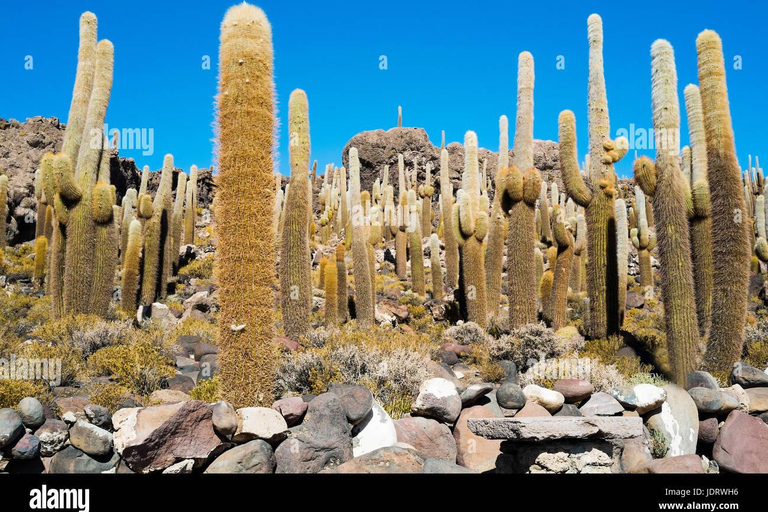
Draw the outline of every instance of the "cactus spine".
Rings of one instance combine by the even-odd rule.
[[[7,209],[8,191],[8,179],[7,175],[0,175],[0,249],[4,249],[6,247],[7,241],[6,237],[8,208]]]
[[[285,200],[280,261],[281,299],[285,335],[292,339],[298,339],[306,335],[311,328],[310,317],[312,304],[311,261],[309,242],[309,224],[308,219],[311,202],[307,185],[310,149],[310,140],[307,96],[303,90],[297,89],[292,92],[289,101],[289,117],[291,176]]]
[[[713,275],[712,317],[717,319],[712,325],[704,364],[711,370],[730,370],[733,364],[741,359],[749,279],[749,263],[751,251],[748,240],[746,206],[741,193],[740,169],[736,157],[725,75],[721,38],[714,31],[706,30],[697,37],[698,71],[707,148],[707,172],[710,185],[712,220]]]
[[[121,257],[126,253],[129,233],[129,226],[134,216],[138,217],[138,213],[134,210],[138,210],[137,198],[137,191],[133,188],[129,188],[123,198],[122,205],[122,222],[120,250]]]
[[[42,235],[36,238],[35,243],[34,273],[33,276],[34,280],[41,286],[44,282],[46,270],[46,257],[48,246],[48,239]]]
[[[474,132],[468,131],[465,136],[465,166],[462,178],[462,186],[453,207],[453,228],[460,246],[461,271],[463,287],[463,297],[466,309],[467,320],[474,322],[484,328],[487,323],[487,301],[486,294],[483,243],[488,231],[488,196],[481,196],[478,175],[478,158],[477,137]]]
[[[699,331],[700,335],[703,336],[710,330],[713,286],[713,258],[711,206],[709,184],[707,176],[707,153],[705,129],[699,88],[691,84],[686,87],[684,91],[690,139],[690,183],[693,211],[690,221],[690,234]]]
[[[395,239],[396,275],[401,279],[405,279],[407,275],[407,252],[408,236],[406,231],[408,227],[408,197],[406,185],[406,180],[403,155],[398,153],[398,195],[399,199],[398,218],[398,230],[395,235]]]
[[[498,315],[501,299],[501,288],[502,282],[504,247],[507,236],[507,219],[501,204],[503,194],[499,192],[503,185],[498,179],[505,174],[497,171],[495,185],[495,192],[491,212],[488,239],[485,259],[488,312],[493,316]],[[505,169],[509,167],[508,144],[508,120],[506,116],[502,115],[499,120],[499,129],[500,133],[499,142],[498,169]]]
[[[219,326],[222,398],[239,407],[271,404],[278,356],[273,340],[275,335],[273,282],[276,259],[271,214],[275,194],[273,185],[274,107],[273,57],[271,27],[263,11],[251,5],[243,3],[230,8],[224,18],[221,28],[218,110],[219,136],[218,140],[220,169],[216,208],[219,244],[216,272],[221,290]]]
[[[559,120],[560,155],[563,182],[568,195],[579,205],[584,207],[588,231],[587,289],[590,300],[590,335],[595,338],[602,338],[617,331],[619,318],[617,305],[618,299],[617,267],[615,246],[615,178],[613,164],[624,156],[628,147],[626,139],[609,140],[610,130],[603,64],[603,42],[602,19],[594,13],[588,19],[589,61],[588,105],[589,117],[589,164],[586,170],[587,183],[580,175],[576,150],[575,117],[569,109],[560,113]]]
[[[114,211],[116,199],[115,189],[109,184],[110,174],[110,160],[108,151],[105,147],[102,152],[99,170],[98,181],[94,189],[93,196],[92,214],[95,227],[95,251],[93,257],[93,280],[90,296],[90,312],[101,317],[107,316],[114,289],[115,270],[118,254],[118,242]]]
[[[372,301],[374,284],[371,280],[370,261],[367,246],[369,245],[366,230],[363,207],[361,203],[360,176],[360,166],[357,149],[351,147],[349,151],[351,213],[352,239],[353,273],[355,281],[355,303],[358,322],[364,326],[373,325],[375,316],[375,305]]]
[[[453,195],[453,186],[450,180],[449,155],[447,149],[442,149],[441,154],[440,177],[440,195],[444,242],[445,248],[446,282],[448,288],[455,288],[458,286],[459,274],[459,264],[458,243],[454,231],[452,223]]]

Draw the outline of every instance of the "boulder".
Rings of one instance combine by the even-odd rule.
[[[214,474],[268,474],[274,472],[276,464],[274,454],[271,445],[263,440],[257,439],[235,447],[225,452],[211,463],[205,471],[205,473]]]
[[[306,413],[308,405],[301,397],[285,397],[273,403],[272,408],[278,411],[283,417],[289,427],[293,426],[300,423]]]
[[[87,404],[84,409],[86,417],[90,423],[98,427],[108,430],[112,428],[112,418],[108,408],[94,404]]]
[[[594,386],[588,381],[581,379],[559,379],[554,386],[554,390],[561,393],[564,397],[565,403],[570,404],[578,403],[589,398],[594,392]]]
[[[15,460],[32,460],[39,457],[40,453],[40,440],[36,436],[29,434],[24,434],[13,446],[10,451],[11,458]]]
[[[493,413],[483,406],[475,406],[463,410],[457,421],[453,431],[457,452],[456,463],[464,467],[479,472],[491,471],[495,468],[497,459],[501,452],[501,441],[486,439],[477,435],[470,430],[467,424],[469,419],[487,419],[495,417]]]
[[[302,424],[291,429],[289,438],[280,444],[275,451],[276,473],[316,473],[324,469],[340,465],[352,458],[352,441],[350,435],[350,428],[344,407],[338,396],[332,393],[324,393],[310,401],[306,415]]]
[[[697,407],[690,395],[683,389],[673,384],[668,384],[663,387],[667,394],[667,399],[662,405],[660,409],[650,414],[646,419],[646,425],[650,432],[662,437],[665,444],[667,457],[695,454],[698,439],[699,417]]]
[[[718,390],[721,389],[716,379],[709,373],[705,371],[693,371],[687,377],[687,382],[685,387],[686,391],[696,387],[701,387]]]
[[[624,407],[614,398],[610,395],[604,392],[596,392],[589,399],[580,406],[580,411],[585,417],[594,416],[612,416],[620,414],[624,411]]]
[[[187,375],[183,374],[177,374],[165,380],[169,390],[181,392],[189,394],[195,386],[195,382],[194,379]]]
[[[508,409],[514,410],[521,409],[526,403],[526,397],[522,388],[511,380],[505,380],[496,391],[495,395],[498,406]]]
[[[688,390],[689,394],[693,400],[700,413],[716,413],[722,408],[722,393],[718,390],[701,387],[695,387]]]
[[[470,407],[476,403],[478,399],[493,391],[494,387],[492,383],[481,383],[477,384],[472,384],[461,391],[460,396],[462,403],[462,407]]]
[[[233,406],[224,400],[211,405],[213,426],[215,431],[226,438],[230,438],[238,430],[238,416]]]
[[[643,435],[643,424],[641,418],[637,417],[530,417],[520,418],[516,417],[510,418],[473,419],[468,421],[468,428],[474,433],[488,439],[500,439],[512,441],[524,441],[531,442],[550,441],[564,439],[572,440],[577,439],[628,439]]]
[[[657,459],[647,462],[635,470],[634,473],[666,474],[703,474],[707,473],[708,467],[698,455],[694,454],[690,454]]]
[[[768,386],[768,374],[757,368],[748,365],[742,362],[736,362],[730,375],[730,383],[739,385],[743,388],[764,387]]]
[[[46,421],[44,408],[40,401],[32,397],[26,397],[19,402],[17,409],[17,411],[25,427],[33,430],[41,426]]]
[[[749,410],[749,397],[744,389],[740,385],[736,384],[730,387],[726,388],[721,388],[721,392],[725,395],[731,396],[733,398],[738,402],[738,410],[746,412]]]
[[[457,420],[462,409],[462,404],[461,399],[454,384],[446,379],[438,378],[432,378],[423,382],[420,386],[418,395],[412,406],[412,413],[415,415],[431,417],[443,422],[449,423],[453,423]]]
[[[350,460],[336,467],[330,468],[323,472],[331,473],[395,474],[422,473],[424,461],[414,450],[398,446],[391,446],[381,448]]]
[[[624,408],[636,411],[638,414],[642,415],[659,407],[666,399],[666,393],[662,388],[649,384],[641,384],[630,387],[614,388],[610,393]]]
[[[340,398],[350,424],[355,425],[364,420],[369,414],[373,406],[373,397],[370,391],[366,388],[360,385],[352,385],[338,384],[334,383],[329,387],[328,392],[336,395]]]
[[[429,474],[477,474],[478,472],[461,466],[455,463],[443,459],[431,458],[426,458],[424,462],[422,473]]]
[[[186,459],[170,466],[162,471],[162,474],[191,474],[193,470],[195,465],[195,461],[191,459]]]
[[[699,442],[706,444],[711,444],[715,442],[719,433],[719,423],[716,416],[710,416],[706,417],[700,418],[698,436]]]
[[[237,409],[238,425],[237,430],[234,435],[233,441],[240,443],[258,439],[262,439],[270,443],[275,444],[283,440],[287,436],[288,426],[281,414],[272,408],[262,407],[249,407],[245,408]]]
[[[749,399],[748,413],[760,413],[768,411],[768,387],[755,387],[746,389],[745,391]]]
[[[527,402],[524,407],[517,412],[514,416],[516,418],[543,417],[550,417],[552,416],[549,411],[540,405],[534,402]]]
[[[632,473],[645,464],[653,460],[651,452],[644,435],[624,440],[624,446],[620,458],[620,467],[623,472],[628,473]]]
[[[575,404],[570,404],[566,403],[554,416],[563,416],[580,417],[584,416]]]
[[[545,408],[548,412],[553,413],[559,410],[564,403],[564,397],[561,393],[539,386],[530,384],[523,389],[523,392],[526,398],[526,403],[533,402]]]
[[[723,470],[738,473],[768,473],[768,425],[759,419],[740,411],[734,411],[729,414],[721,428],[712,450],[712,456]]]
[[[69,432],[71,445],[88,455],[96,457],[104,456],[112,451],[113,445],[113,437],[111,433],[97,426],[82,420],[78,420]]]
[[[161,389],[155,391],[150,394],[150,403],[157,404],[169,404],[188,401],[192,399],[190,397],[187,393],[180,391],[168,389]]]
[[[93,473],[102,473],[114,471],[120,459],[117,453],[113,453],[100,457],[92,457],[72,446],[68,446],[54,455],[50,462],[49,472],[53,474]]]
[[[398,441],[395,425],[389,414],[385,411],[381,405],[374,401],[372,409],[364,419],[352,428],[352,436],[353,456],[358,457],[378,449],[394,445]]]
[[[49,418],[34,434],[40,439],[40,452],[43,457],[51,457],[64,448],[68,441],[69,437],[69,431],[66,423],[60,420]]]
[[[421,457],[425,459],[439,459],[455,463],[457,455],[456,442],[450,429],[444,424],[432,419],[421,417],[405,417],[394,422],[397,435],[397,441],[413,446]]]
[[[25,433],[25,430],[22,419],[13,409],[8,408],[0,409],[0,449],[4,448],[11,445],[20,437]]]

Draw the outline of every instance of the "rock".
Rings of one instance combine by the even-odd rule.
[[[287,435],[288,427],[286,422],[280,413],[271,408],[261,407],[249,407],[245,408],[237,409],[238,426],[233,438],[234,442],[241,443],[257,439],[262,439],[270,443],[275,444],[283,440]]]
[[[494,387],[492,383],[481,383],[470,385],[461,392],[460,397],[462,401],[462,407],[472,407],[480,397],[484,396],[493,391]]]
[[[287,397],[276,401],[272,404],[272,408],[278,411],[283,417],[289,427],[293,426],[301,422],[307,410],[307,403],[300,397]]]
[[[495,468],[497,458],[501,452],[501,441],[486,439],[475,434],[468,428],[467,424],[469,419],[483,419],[495,417],[492,412],[482,406],[476,406],[462,410],[453,431],[453,435],[457,451],[456,462],[463,467],[480,472],[489,471]]]
[[[78,416],[76,416],[72,411],[68,411],[64,413],[63,413],[61,417],[64,422],[68,425],[74,425],[78,420]]]
[[[455,463],[443,459],[433,458],[426,458],[424,462],[422,473],[429,474],[477,474],[478,472],[461,466]]]
[[[748,413],[760,413],[768,411],[768,387],[756,387],[754,388],[750,388],[745,390],[749,400]]]
[[[482,397],[481,397],[476,401],[475,405],[484,407],[490,412],[493,417],[503,417],[504,413],[501,408],[498,404],[496,396],[496,390],[494,390]],[[519,391],[522,393],[522,390]]]
[[[92,457],[72,446],[68,446],[54,455],[50,462],[49,472],[53,474],[93,473],[104,473],[115,469],[120,459],[116,452],[108,455],[100,457]]]
[[[643,308],[645,302],[645,298],[643,294],[631,290],[627,291],[626,298],[626,305],[627,309],[636,309]]]
[[[725,395],[731,396],[733,398],[738,402],[738,410],[746,412],[749,410],[749,397],[744,389],[740,385],[736,384],[732,386],[727,388],[721,388],[721,392]]]
[[[445,425],[435,420],[421,417],[406,417],[394,422],[397,435],[397,441],[406,443],[414,447],[420,456],[425,459],[438,459],[452,462],[456,462],[457,452],[456,443],[450,429]]]
[[[624,440],[624,447],[620,459],[620,466],[623,472],[628,473],[632,473],[644,464],[653,460],[653,458],[647,442],[644,436],[637,437]]]
[[[722,469],[737,473],[768,473],[768,427],[764,422],[741,411],[734,411],[729,414],[721,428],[720,433],[713,447],[712,456]]]
[[[646,418],[646,425],[651,433],[655,433],[663,438],[667,450],[666,457],[695,454],[698,436],[699,418],[697,407],[690,395],[683,389],[673,384],[668,384],[663,387],[667,394],[667,399],[662,405],[660,410],[654,412]]]
[[[197,343],[193,346],[193,353],[195,361],[202,362],[204,357],[210,355],[217,355],[219,351],[218,347],[205,343],[201,342]]]
[[[84,410],[85,406],[90,402],[88,398],[83,396],[67,396],[56,398],[55,403],[60,412],[61,419],[72,424],[73,424],[79,419],[87,419]],[[65,414],[68,418],[72,418],[69,422],[65,417]]]
[[[96,457],[102,456],[111,452],[113,447],[113,437],[111,433],[97,426],[82,420],[78,420],[74,426],[69,431],[70,441],[73,446],[86,454]]]
[[[526,403],[526,397],[522,388],[518,385],[511,381],[504,381],[496,391],[496,400],[499,406],[508,409],[521,409]]]
[[[24,434],[13,446],[10,451],[11,458],[15,460],[31,460],[40,456],[40,440],[36,436],[29,434]]]
[[[324,393],[313,399],[309,404],[303,423],[291,430],[289,439],[280,444],[275,451],[276,473],[316,473],[324,469],[340,465],[352,458],[352,442],[350,436],[350,429],[345,410],[339,397],[332,393]]]
[[[151,393],[150,397],[150,402],[154,404],[169,404],[188,401],[192,398],[186,393],[168,389],[160,389],[162,390],[157,390]]]
[[[211,474],[268,474],[274,472],[276,464],[273,450],[269,443],[263,440],[258,439],[233,448],[225,452],[210,464],[205,473]]]
[[[69,438],[69,431],[66,423],[60,420],[50,418],[34,433],[40,439],[40,452],[43,457],[51,457],[64,448]]]
[[[123,409],[116,412],[112,419],[115,427],[114,441],[115,449],[134,472],[147,473],[164,469],[181,460],[194,459],[200,465],[221,445],[221,441],[214,431],[212,420],[212,410],[202,401],[190,401],[181,403],[155,406],[145,408]]]
[[[718,412],[718,414],[725,415],[734,410],[739,409],[740,405],[738,399],[734,396],[721,391],[720,393],[722,402],[722,406]]]
[[[167,305],[157,302],[151,304],[150,316],[153,322],[157,322],[160,327],[165,330],[172,330],[174,326],[178,323],[178,319],[174,315]]]
[[[559,379],[554,386],[554,390],[562,394],[566,403],[571,404],[578,403],[589,398],[594,392],[594,386],[588,381],[580,379]]]
[[[709,373],[705,371],[693,371],[687,377],[687,382],[685,387],[686,391],[696,387],[701,387],[718,390],[721,389],[716,379]]]
[[[554,416],[562,416],[579,417],[584,416],[575,404],[570,404],[566,403]]]
[[[664,474],[703,474],[707,473],[707,467],[699,456],[694,454],[690,454],[657,459],[647,462],[639,467],[635,472],[638,473]]]
[[[394,422],[386,411],[375,401],[367,417],[352,428],[352,436],[353,456],[358,457],[382,448],[394,445],[398,440]]]
[[[666,393],[662,388],[649,384],[641,384],[631,387],[615,388],[611,391],[611,395],[619,401],[623,407],[636,411],[639,415],[643,415],[659,407],[666,399]]]
[[[332,384],[327,391],[336,395],[340,398],[350,424],[355,425],[359,423],[368,416],[373,406],[373,397],[370,391],[362,386],[356,385]]]
[[[596,392],[586,402],[581,405],[580,410],[584,417],[597,416],[612,416],[621,414],[624,409],[622,405],[614,398],[610,395],[604,392]]]
[[[538,404],[534,402],[527,402],[524,407],[517,412],[514,417],[518,418],[537,417],[549,417],[552,415],[545,408]]]
[[[191,459],[186,459],[170,466],[162,471],[162,474],[191,474],[193,469],[194,469],[195,461]]]
[[[450,342],[442,344],[442,350],[446,352],[450,352],[454,354],[459,357],[466,357],[472,353],[472,347],[470,346]]]
[[[473,419],[468,421],[468,428],[477,435],[490,439],[500,439],[514,441],[528,441],[535,442],[565,439],[625,439],[643,436],[643,426],[642,419],[638,417],[532,417],[520,418],[516,417],[510,418]]]
[[[526,403],[531,402],[536,403],[547,409],[548,412],[553,413],[560,409],[564,403],[564,397],[561,393],[539,386],[530,384],[523,389],[523,392],[526,398]]]
[[[226,438],[230,438],[238,430],[238,416],[233,406],[224,400],[211,405],[213,426],[215,431]]]
[[[183,392],[188,394],[195,386],[195,382],[192,378],[187,375],[182,374],[178,374],[166,380],[167,385],[169,390]]]
[[[719,433],[719,423],[717,417],[713,416],[708,416],[710,417],[700,418],[699,425],[698,438],[700,442],[707,444],[711,444],[715,442]]]
[[[462,405],[461,399],[454,384],[447,380],[439,378],[432,378],[423,382],[420,386],[418,395],[412,406],[412,411],[415,415],[431,417],[443,422],[450,423],[454,423],[461,413]]]
[[[297,351],[301,346],[299,342],[283,336],[279,336],[274,339],[275,344],[276,344],[286,351],[291,352]]]
[[[342,473],[387,474],[422,473],[424,461],[415,451],[397,446],[390,446],[381,448],[350,460],[334,468],[329,469],[323,472],[336,473]]]
[[[503,360],[498,363],[504,371],[504,382],[511,382],[516,383],[518,374],[517,367],[515,363],[511,361],[507,361]]]
[[[689,394],[693,400],[700,413],[716,413],[721,409],[722,405],[721,391],[702,387],[695,387],[688,390]]]
[[[21,417],[12,409],[8,408],[0,409],[0,449],[11,445],[26,432]]]
[[[107,430],[112,428],[112,418],[108,408],[94,404],[89,404],[85,406],[84,411],[86,417],[90,423],[96,426]]]
[[[768,386],[768,374],[757,368],[748,365],[742,362],[735,363],[729,379],[731,384],[738,384],[743,388],[764,387]]]
[[[18,413],[25,427],[33,430],[41,426],[45,421],[45,413],[43,405],[36,398],[30,397],[26,397],[20,401],[17,408]]]

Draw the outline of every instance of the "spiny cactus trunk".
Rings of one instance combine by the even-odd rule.
[[[353,272],[355,283],[355,301],[357,320],[363,326],[373,325],[375,318],[375,305],[372,300],[373,294],[373,283],[371,279],[370,262],[367,246],[369,246],[363,208],[361,201],[360,178],[360,165],[356,148],[350,148],[349,154],[350,178],[350,196],[352,208],[350,222],[353,237],[352,242]]]
[[[43,236],[39,236],[35,242],[34,272],[33,277],[35,281],[38,285],[42,285],[44,283],[46,270],[46,258],[48,246],[48,240]]]
[[[243,3],[229,9],[221,26],[220,62],[218,108],[220,171],[215,212],[219,242],[216,271],[220,287],[219,354],[222,398],[237,407],[268,406],[273,402],[274,378],[279,356],[274,341],[275,333],[274,318],[275,298],[273,287],[276,258],[271,212],[275,199],[273,169],[274,98],[273,59],[271,27],[264,13],[259,8]]]
[[[409,203],[411,210],[408,236],[410,249],[411,270],[412,292],[423,298],[426,294],[421,227],[419,221],[418,210],[416,207],[417,196],[414,190],[408,191]]]
[[[109,183],[109,155],[106,149],[102,153],[99,174],[99,181],[94,190],[93,199],[93,215],[95,227],[95,251],[93,257],[93,281],[90,294],[90,309],[91,313],[105,318],[109,312],[111,300],[113,296],[115,273],[118,254],[118,243],[114,217],[113,206],[115,202],[115,195]]]
[[[137,308],[137,304],[139,287],[140,265],[142,242],[142,227],[140,221],[133,219],[128,226],[123,226],[128,235],[128,241],[124,255],[123,262],[123,273],[121,281],[122,294],[121,299],[121,307],[123,311],[129,314],[134,314]]]
[[[167,237],[170,226],[169,212],[166,207],[169,203],[172,185],[173,159],[172,155],[165,155],[160,183],[153,203],[149,203],[149,196],[143,196],[141,207],[143,217],[149,217],[144,226],[144,249],[141,294],[141,303],[146,306],[151,305],[162,292],[166,285],[164,270],[165,262]],[[148,204],[152,204],[151,209]]]
[[[348,298],[347,269],[345,259],[346,252],[343,244],[339,244],[336,248],[336,253],[335,258],[336,263],[337,287],[337,319],[339,323],[344,323],[349,319]]]
[[[197,175],[198,171],[197,167],[193,165],[190,170],[189,179],[187,186],[187,191],[185,199],[186,205],[184,216],[184,230],[183,245],[189,245],[194,244],[196,218],[197,216]]]
[[[486,270],[486,289],[488,304],[488,311],[491,316],[498,316],[500,309],[502,281],[504,248],[508,232],[508,222],[501,203],[502,194],[498,192],[503,185],[497,180],[501,174],[497,172],[495,187],[496,192],[491,209],[485,266]],[[499,122],[500,137],[498,169],[508,168],[508,121],[506,116],[501,116]]]
[[[442,300],[444,293],[443,275],[440,257],[440,241],[438,235],[434,232],[430,237],[430,266],[431,272],[432,294],[434,300]]]
[[[619,326],[622,327],[625,315],[628,275],[628,227],[626,205],[623,199],[616,199],[615,206],[616,230],[617,262],[618,296]],[[558,254],[558,261],[560,257]]]
[[[449,289],[458,287],[459,271],[459,250],[452,223],[453,195],[453,186],[449,177],[449,157],[447,149],[442,149],[441,154],[440,185],[441,212],[443,228],[443,235],[445,247],[446,283]]]
[[[552,328],[556,330],[567,325],[567,307],[568,287],[570,279],[570,274],[573,263],[574,244],[573,237],[565,223],[563,207],[555,206],[552,212],[553,224],[553,237],[557,244],[557,254],[550,300]]]

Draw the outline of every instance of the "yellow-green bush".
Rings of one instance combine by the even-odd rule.
[[[191,278],[208,279],[212,278],[213,272],[214,258],[209,256],[193,260],[189,263],[178,270],[178,276],[187,276]]]
[[[16,356],[28,359],[43,360],[61,360],[61,374],[59,384],[61,386],[68,386],[74,384],[80,379],[84,366],[83,352],[79,348],[75,347],[70,344],[64,345],[60,345],[47,342],[35,341],[19,345]]]
[[[161,381],[176,374],[172,361],[162,353],[158,347],[145,338],[140,338],[127,345],[117,345],[103,348],[94,353],[88,360],[87,364],[89,374],[96,377],[103,376],[111,377],[118,383],[140,396],[147,395],[160,388]]]
[[[219,386],[219,380],[218,375],[210,379],[198,381],[197,385],[190,391],[190,397],[194,400],[199,400],[208,403],[213,403],[221,400]]]
[[[212,323],[204,320],[192,318],[189,318],[179,323],[174,327],[170,337],[175,341],[179,336],[188,335],[200,336],[207,343],[216,345],[218,339],[218,328],[215,323]]]
[[[38,399],[43,404],[53,408],[54,402],[54,398],[48,386],[44,383],[40,381],[21,380],[13,379],[0,379],[0,408],[16,408],[19,402],[26,397],[33,397]]]
[[[45,342],[61,346],[73,346],[82,352],[83,357],[87,357],[99,349],[108,346],[127,343],[136,338],[139,331],[131,326],[130,321],[120,322],[106,321],[97,316],[81,314],[83,315],[70,315],[44,323],[32,332],[33,336]]]
[[[89,398],[90,402],[107,408],[112,414],[123,406],[126,400],[131,395],[130,390],[121,384],[115,383],[94,382],[88,386]]]

